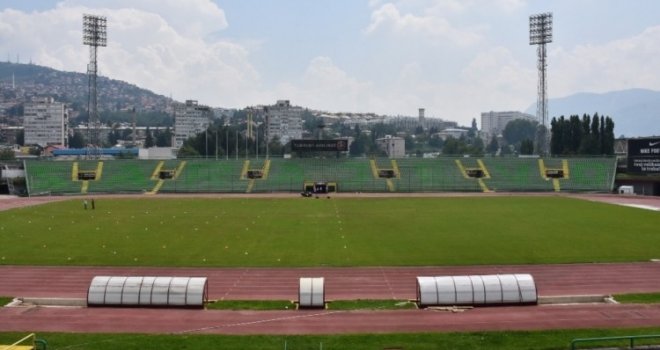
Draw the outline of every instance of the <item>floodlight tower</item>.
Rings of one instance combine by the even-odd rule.
[[[89,93],[88,98],[88,112],[89,116],[88,123],[88,128],[89,142],[93,148],[100,147],[99,133],[100,123],[98,112],[97,95],[97,47],[107,47],[107,18],[102,16],[83,14],[83,44],[90,46],[90,61],[87,68]]]
[[[539,153],[547,153],[548,140],[544,130],[547,130],[548,116],[547,85],[547,74],[546,70],[547,66],[547,59],[546,44],[552,42],[553,36],[552,32],[553,22],[553,14],[549,12],[530,16],[529,20],[530,26],[529,30],[530,36],[530,45],[537,45],[538,63],[538,78],[537,115],[538,123],[542,126],[543,134],[537,141],[543,151]]]

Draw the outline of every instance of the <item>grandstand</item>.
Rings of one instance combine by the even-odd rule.
[[[189,160],[182,166],[182,161],[172,160],[167,163],[168,169],[180,169],[179,174],[173,178],[163,180],[164,183],[159,192],[169,192],[174,193],[181,192],[185,193],[204,192],[219,192],[230,193],[234,192],[238,193],[245,192],[247,184],[241,177],[241,170],[243,166],[243,161],[235,161],[237,160],[225,161]]]
[[[485,181],[487,185],[493,191],[507,192],[526,191],[553,191],[552,183],[539,173],[538,159],[522,158],[483,158],[484,166],[488,169],[491,178]]]
[[[614,180],[616,173],[616,158],[582,158],[580,159],[569,159],[570,176],[566,180],[562,182],[562,190],[571,191],[587,191],[610,192],[614,185]]]
[[[317,158],[225,160],[210,160],[202,159],[157,161],[152,160],[59,161],[25,160],[26,182],[30,196],[107,193],[236,193],[301,192],[305,183],[334,183],[338,192],[447,192],[458,191],[483,192],[546,191],[611,192],[616,170],[615,158],[515,158],[511,157],[461,158],[442,157],[429,159],[417,158],[392,159],[382,158]]]
[[[430,192],[453,191],[469,191],[476,192],[481,191],[481,188],[476,180],[465,176],[458,165],[456,158],[437,158],[433,159],[408,158],[397,160],[398,167],[401,174],[401,179],[399,182],[399,192]]]

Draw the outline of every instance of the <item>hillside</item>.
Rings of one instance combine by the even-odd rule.
[[[23,102],[36,95],[47,95],[54,96],[57,100],[70,103],[74,110],[83,110],[87,108],[88,90],[88,76],[83,73],[59,71],[51,68],[30,64],[20,64],[4,62],[0,62],[0,102],[6,103],[15,102]],[[169,98],[131,84],[121,81],[99,76],[97,81],[99,97],[99,110],[111,112],[135,107],[142,111],[165,111],[169,103]],[[12,74],[16,88],[12,89]]]
[[[564,116],[590,114],[597,112],[602,115],[610,116],[615,121],[615,135],[618,137],[622,135],[629,137],[652,136],[660,135],[660,92],[646,89],[631,89],[604,93],[580,93],[564,97],[549,100],[549,113],[550,117]],[[532,114],[536,114],[536,104],[534,103],[525,112]]]

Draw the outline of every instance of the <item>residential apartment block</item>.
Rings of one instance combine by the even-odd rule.
[[[196,135],[206,130],[210,124],[213,113],[210,107],[198,104],[198,101],[192,100],[187,100],[184,104],[178,103],[173,106],[175,119],[174,142],[173,147],[178,149],[182,147],[184,143],[188,138]]]
[[[303,109],[300,107],[292,107],[289,100],[278,100],[276,104],[272,106],[267,106],[263,108],[266,121],[267,139],[270,141],[277,136],[282,144],[286,144],[293,139],[301,139],[303,132],[303,122],[302,117]]]
[[[66,146],[68,138],[67,132],[68,122],[68,114],[64,103],[57,102],[51,97],[34,98],[29,102],[24,105],[24,145],[38,145],[42,147],[50,145],[59,145]]]

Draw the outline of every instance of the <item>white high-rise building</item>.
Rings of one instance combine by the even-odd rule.
[[[53,97],[42,97],[40,98],[33,98],[31,102],[26,103],[24,107],[24,144],[29,145],[38,145],[42,147],[49,145],[58,145],[67,146],[67,142],[68,114],[64,103],[54,101]]]
[[[198,104],[198,102],[194,100],[187,100],[184,104],[178,103],[173,106],[175,118],[174,142],[173,146],[178,149],[182,147],[185,141],[189,138],[205,131],[210,124],[213,113],[210,107]]]
[[[497,112],[491,111],[481,113],[481,131],[483,136],[486,140],[490,140],[493,136],[497,136],[501,135],[506,126],[510,121],[518,119],[525,119],[533,122],[538,120],[534,115],[524,113],[517,111],[511,111]]]
[[[282,144],[285,144],[293,139],[302,139],[303,125],[302,117],[303,109],[300,107],[292,107],[289,100],[278,100],[276,105],[264,107],[264,113],[266,118],[267,128],[267,135],[268,141],[270,141],[277,136]]]

